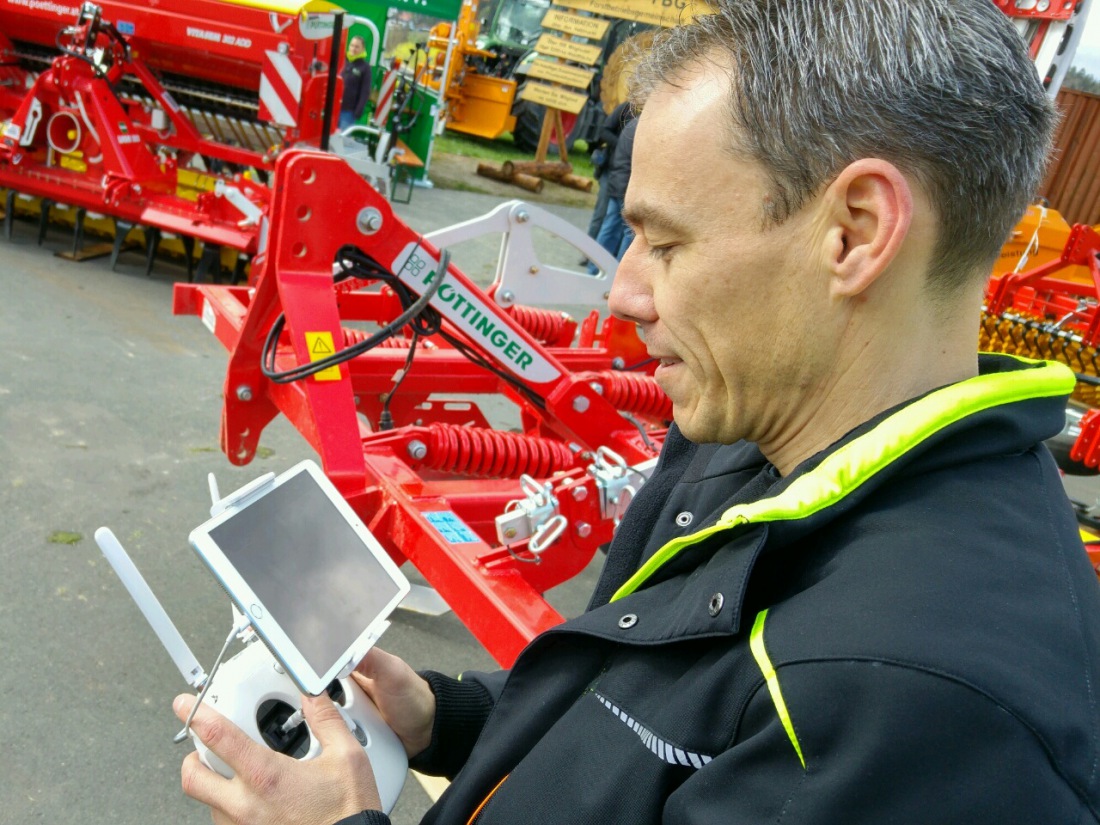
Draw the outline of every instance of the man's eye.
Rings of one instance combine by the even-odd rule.
[[[674,245],[667,245],[663,246],[650,246],[649,253],[652,258],[659,260],[665,260],[671,255]]]

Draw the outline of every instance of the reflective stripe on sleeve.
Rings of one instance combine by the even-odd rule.
[[[777,674],[769,658],[765,647],[763,635],[764,625],[767,612],[766,608],[756,616],[750,637],[750,648],[759,667],[764,677],[772,700],[780,720],[797,754],[803,769],[807,768],[805,760],[791,719],[780,688]]]

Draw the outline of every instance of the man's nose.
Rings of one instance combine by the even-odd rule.
[[[608,300],[609,311],[617,318],[634,323],[648,323],[656,320],[651,292],[646,272],[646,260],[640,250],[640,240],[635,237],[618,265]]]

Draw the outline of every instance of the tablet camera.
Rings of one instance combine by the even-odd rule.
[[[257,722],[259,731],[265,743],[274,750],[297,759],[303,758],[307,753],[310,742],[310,735],[304,720],[284,731],[285,724],[296,711],[284,701],[270,699],[260,704],[257,713]]]

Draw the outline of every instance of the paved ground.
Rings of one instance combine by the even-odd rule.
[[[228,601],[187,546],[186,535],[208,515],[206,474],[213,470],[226,491],[268,470],[281,470],[312,453],[286,422],[275,422],[262,436],[263,458],[246,468],[232,468],[218,449],[219,409],[226,353],[196,318],[171,316],[171,283],[186,273],[164,262],[146,279],[140,256],[124,256],[114,273],[103,259],[76,264],[53,257],[69,243],[63,232],[51,233],[43,249],[35,245],[33,225],[16,223],[14,240],[0,245],[0,628],[0,823],[80,821],[89,824],[208,823],[207,811],[181,796],[178,767],[187,748],[171,742],[178,727],[168,702],[185,686],[92,540],[93,530],[106,523],[117,533],[202,662],[209,667],[229,627]],[[433,666],[449,673],[493,663],[454,616],[430,618],[400,612],[383,642],[417,667]],[[501,200],[480,194],[420,189],[398,212],[416,229],[428,231],[486,212]],[[499,242],[494,238],[457,247],[454,260],[472,276],[484,282],[492,273]],[[553,594],[552,602],[567,615],[581,611],[598,571],[597,564]],[[393,818],[402,825],[417,822],[430,801],[420,785],[410,780]],[[579,226],[586,227],[589,213],[581,208],[547,207]],[[575,263],[576,252],[553,249],[548,255]]]

